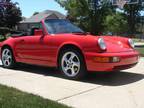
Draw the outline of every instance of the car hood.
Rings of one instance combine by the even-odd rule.
[[[107,50],[105,51],[109,53],[113,53],[126,52],[132,51],[135,49],[131,48],[131,47],[128,42],[128,38],[117,36],[100,36],[86,35],[88,36],[84,36],[86,37],[85,40],[86,41],[90,40],[89,42],[92,44],[93,41],[92,40],[94,40],[98,42],[97,40],[100,38],[103,38],[106,44]]]
[[[70,40],[72,40],[72,38],[75,38],[77,42],[81,41],[85,42],[84,47],[85,47],[89,46],[91,50],[92,49],[95,47],[96,48],[96,46],[95,46],[96,44],[93,44],[97,42],[97,46],[98,46],[98,38],[103,38],[106,44],[108,54],[109,53],[113,53],[126,52],[133,51],[134,49],[130,47],[129,43],[128,42],[128,38],[117,36],[100,36],[88,35],[68,34],[66,35],[65,33],[65,37],[66,37]]]
[[[119,52],[126,52],[133,51],[133,50],[130,46],[128,42],[128,38],[121,37],[115,36],[102,36],[102,37],[104,40],[106,44],[107,48],[107,52],[113,53],[114,51],[114,53]]]

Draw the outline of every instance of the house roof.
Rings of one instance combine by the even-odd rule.
[[[50,18],[48,17],[52,18],[49,16],[54,16],[58,18],[59,19],[64,19],[67,17],[59,12],[51,10],[46,10],[42,12],[41,12],[38,14],[34,15],[29,18],[25,19],[26,20],[19,22],[22,23],[37,23],[46,18]]]

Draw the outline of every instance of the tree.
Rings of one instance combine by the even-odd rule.
[[[118,13],[111,15],[109,15],[107,16],[105,21],[104,24],[106,27],[107,28],[105,28],[107,32],[112,32],[112,34],[117,35],[122,35],[127,33],[128,23],[126,18],[124,14],[116,12]]]
[[[35,12],[34,11],[33,16],[39,14],[39,12]]]
[[[17,2],[15,3],[11,2],[11,0],[7,0],[6,4],[7,3],[8,4],[4,7],[2,8],[4,9],[0,9],[4,11],[3,12],[2,11],[0,16],[1,16],[0,26],[11,28],[13,28],[16,24],[17,26],[18,22],[22,20],[21,14],[22,15],[21,11],[19,7],[17,7],[18,3]]]
[[[63,7],[67,10],[68,14],[67,18],[69,19],[82,28],[86,31],[88,31],[92,33],[93,34],[98,34],[108,30],[110,29],[106,26],[111,20],[112,22],[111,18],[117,22],[119,16],[121,17],[122,16],[117,14],[117,8],[116,6],[112,6],[111,3],[108,3],[112,0],[99,0],[100,4],[99,6],[99,3],[96,3],[96,6],[95,4],[92,10],[91,8],[90,1],[92,1],[96,2],[96,0],[54,0],[56,1]],[[123,10],[122,10],[125,15],[122,19],[123,19],[122,23],[126,23],[123,25],[128,25],[126,29],[129,35],[135,34],[137,30],[136,26],[138,22],[139,16],[140,18],[140,13],[144,8],[144,6],[140,5],[143,3],[139,3],[142,1],[140,0],[138,4],[127,4],[125,5]],[[120,25],[122,24],[118,23],[116,24],[121,24],[116,26],[122,27]],[[121,32],[120,31],[117,29],[118,30],[117,33]],[[110,21],[107,22],[108,18]],[[122,28],[122,32],[124,32]],[[110,16],[112,15],[113,17]],[[106,24],[105,22],[106,20]],[[114,15],[115,14],[117,15]],[[115,18],[117,19],[114,19]]]
[[[23,16],[22,17],[22,21],[25,21],[27,18]]]
[[[139,15],[140,17],[140,12],[144,9],[144,5],[143,7],[140,2],[136,4],[126,4],[124,7],[124,12],[126,15],[129,27],[128,30],[129,30],[129,34],[131,35],[135,34],[137,29],[136,30],[136,25],[138,21]]]
[[[104,31],[104,27],[103,23],[107,15],[111,14],[114,10],[107,0],[103,0],[103,1],[100,6],[96,6],[95,9],[91,9],[90,7],[90,3],[88,2],[91,0],[54,0],[56,1],[63,7],[68,11],[68,18],[76,24],[82,28],[86,31],[88,31],[92,33],[93,34],[98,34],[103,32]]]

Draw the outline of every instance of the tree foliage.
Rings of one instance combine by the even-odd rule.
[[[120,13],[115,13],[117,14],[109,15],[107,16],[105,21],[104,24],[106,26],[105,31],[110,32],[115,35],[120,35],[127,34],[125,33],[129,30],[127,30],[128,26],[128,23],[124,14]]]
[[[39,14],[39,12],[35,12],[34,11],[33,16]]]
[[[140,18],[140,12],[144,9],[144,5],[143,7],[141,3],[137,3],[139,4],[126,4],[124,7],[124,13],[126,14],[127,20],[129,26],[128,30],[129,34],[134,34],[135,33],[137,29],[136,30],[136,26],[138,22],[139,16]]]
[[[69,19],[86,31],[88,31],[92,33],[93,34],[98,34],[110,31],[116,34],[126,33],[124,32],[126,32],[130,34],[134,34],[136,31],[137,30],[136,27],[138,17],[140,17],[140,12],[143,10],[143,6],[140,4],[125,5],[123,10],[119,14],[117,11],[117,7],[111,5],[110,0],[101,0],[101,5],[99,6],[97,5],[92,11],[91,6],[89,3],[91,0],[54,0],[57,2],[63,7],[67,10],[68,13],[67,18]],[[124,14],[121,14],[122,13]]]
[[[21,14],[22,15],[21,11],[19,7],[17,7],[18,3],[14,3],[10,1],[12,0],[7,0],[8,5],[4,6],[5,7],[1,6],[0,11],[0,27],[4,27],[13,28],[16,24],[17,26],[18,22],[22,20]]]
[[[68,19],[69,19],[74,22],[81,27],[86,31],[88,31],[92,33],[93,34],[98,34],[102,32],[103,32],[104,28],[104,27],[103,23],[105,18],[108,14],[113,12],[114,11],[112,7],[108,4],[110,3],[106,1],[108,0],[103,0],[105,1],[101,3],[103,4],[97,8],[96,7],[93,11],[90,7],[89,0],[56,0],[58,3],[68,11]]]

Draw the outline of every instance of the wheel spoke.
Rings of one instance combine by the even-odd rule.
[[[73,66],[80,67],[80,63],[78,62],[74,62],[73,60]]]
[[[6,57],[9,59],[12,59],[12,57],[10,56]]]
[[[10,63],[9,59],[8,61],[7,59],[7,65],[11,64]]]
[[[9,55],[9,51],[7,49],[6,54],[7,57]]]
[[[76,74],[76,72],[74,68],[75,67],[71,68],[71,73],[72,75]]]
[[[4,53],[6,57],[7,56],[8,56],[9,51],[6,49]]]
[[[66,55],[64,58],[64,60],[66,63],[67,65],[68,60]]]
[[[67,65],[65,68],[65,71],[68,71],[70,69]]]
[[[7,61],[5,60],[3,60],[3,62],[5,65]]]
[[[72,61],[73,61],[73,60],[75,56],[74,54],[71,54],[70,58],[68,59]]]

